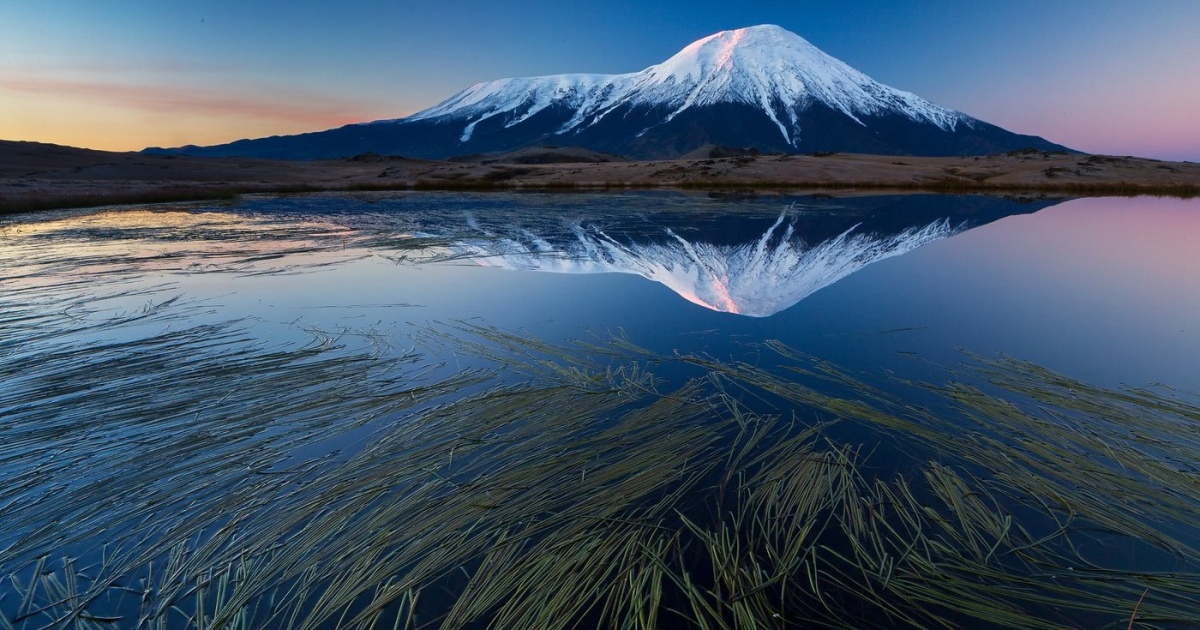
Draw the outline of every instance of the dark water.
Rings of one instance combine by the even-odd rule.
[[[550,366],[584,355],[609,369],[627,359],[571,345],[580,340],[603,347],[615,336],[642,349],[635,361],[656,373],[665,392],[704,371],[686,357],[751,366],[792,378],[771,348],[784,347],[844,371],[896,398],[894,409],[950,406],[940,397],[898,383],[988,382],[955,367],[979,357],[1011,356],[1084,384],[1108,390],[1164,386],[1177,397],[1200,389],[1200,203],[1148,198],[1057,200],[918,195],[828,198],[655,193],[578,195],[429,193],[348,197],[319,196],[249,199],[229,205],[176,205],[17,217],[0,224],[0,475],[0,573],[14,576],[0,591],[1,628],[78,623],[99,627],[202,626],[205,620],[188,613],[147,615],[145,583],[170,570],[172,554],[202,558],[205,542],[243,522],[260,534],[274,513],[335,486],[268,487],[282,473],[331,479],[388,438],[379,431],[456,400],[531,377],[523,358],[496,346],[530,340],[559,349],[534,352]],[[1140,537],[1091,524],[1075,545],[1105,566],[1133,572],[1195,573],[1196,560],[1154,536],[1200,545],[1186,515],[1188,488],[1166,516],[1149,514],[1150,530]],[[863,461],[905,472],[905,461],[951,460],[935,442],[914,454],[907,443],[851,425],[828,434],[873,454]],[[1190,480],[1200,457],[1173,430],[1194,431],[1193,407],[1160,412],[1171,421],[1145,429],[1161,432],[1144,450]],[[741,398],[754,413],[826,416],[768,388]],[[1063,614],[1047,623],[1081,626],[1127,621],[1133,601],[1123,610]],[[1195,593],[1194,579],[1160,589],[1162,624]],[[418,389],[474,370],[490,375],[428,396]],[[454,597],[430,588],[420,612],[433,622]],[[284,620],[256,611],[221,623],[288,627]],[[1024,520],[1034,540],[1058,529],[1044,514]],[[1123,475],[1162,487],[1162,476],[1125,465]],[[88,585],[117,576],[83,602],[87,586],[65,586],[71,573]],[[488,451],[462,456],[458,466],[490,467]],[[831,384],[832,396],[862,397],[857,385]],[[959,610],[945,617],[969,627],[983,615]],[[356,472],[333,500],[354,501]],[[128,554],[126,573],[107,569],[117,551]],[[63,586],[29,587],[54,569]],[[422,433],[415,430],[401,454],[420,451]],[[1138,408],[1154,420],[1162,408],[1157,399]],[[451,593],[464,583],[441,577],[438,588]],[[1003,508],[1020,521],[1024,498]],[[383,624],[404,620],[401,600]],[[332,614],[313,627],[335,627],[342,616]],[[920,625],[897,615],[880,625]],[[1132,577],[1119,594],[1142,592]],[[297,573],[282,572],[278,584],[297,581]],[[1019,387],[1013,397],[1044,400]],[[376,502],[362,512],[382,519]],[[304,528],[299,519],[278,540]],[[1034,610],[1048,620],[1057,607]],[[320,610],[319,594],[304,609]],[[689,508],[705,514],[705,499]]]

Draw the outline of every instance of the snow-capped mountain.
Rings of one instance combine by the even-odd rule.
[[[965,225],[952,225],[945,219],[892,234],[878,234],[860,230],[857,225],[828,240],[810,245],[798,237],[785,211],[757,241],[735,245],[719,245],[688,240],[666,227],[667,240],[623,243],[594,226],[572,225],[573,241],[560,245],[527,231],[514,237],[465,239],[449,245],[456,258],[470,259],[484,266],[508,269],[578,274],[603,273],[633,273],[662,284],[690,302],[717,311],[764,318],[792,306],[809,295],[877,261],[909,251],[924,244],[947,237],[965,229]]]
[[[478,124],[499,115],[505,118],[504,127],[516,126],[551,107],[567,107],[575,113],[556,131],[557,135],[576,133],[600,123],[606,116],[626,106],[668,109],[660,121],[667,124],[688,110],[725,103],[749,105],[769,117],[786,144],[797,147],[801,139],[800,113],[817,103],[835,110],[863,125],[862,118],[892,112],[919,123],[930,123],[945,131],[952,131],[961,123],[971,127],[973,119],[955,111],[939,107],[911,93],[887,87],[825,53],[797,35],[772,24],[716,33],[688,46],[668,60],[636,73],[616,75],[563,75],[494,81],[475,85],[436,106],[412,116],[409,120],[466,120],[460,140],[467,142]]]
[[[717,33],[694,42],[669,59],[638,72],[614,75],[574,74],[500,80],[477,84],[430,108],[405,118],[352,125],[319,133],[241,141],[214,147],[189,147],[167,151],[196,154],[299,158],[343,157],[368,152],[436,158],[467,154],[508,151],[539,144],[583,147],[640,158],[675,157],[706,144],[756,148],[765,152],[838,151],[887,154],[970,155],[1022,148],[1062,149],[1039,137],[1014,134],[954,110],[940,107],[914,94],[883,85],[819,49],[801,37],[778,26],[762,25]]]

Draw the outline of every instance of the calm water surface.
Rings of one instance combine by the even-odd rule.
[[[1067,391],[1153,388],[1174,402],[1200,389],[1200,201],[1149,198],[1053,200],[920,195],[829,198],[658,193],[552,195],[415,193],[382,195],[249,198],[230,204],[184,204],[19,216],[0,221],[0,474],[0,575],[0,628],[77,624],[94,627],[286,626],[327,627],[441,621],[466,583],[439,573],[419,606],[408,589],[379,596],[425,555],[397,561],[388,575],[353,575],[362,590],[338,610],[324,610],[321,592],[337,592],[340,568],[311,578],[315,591],[295,597],[301,616],[271,612],[310,575],[298,569],[263,568],[346,501],[346,517],[302,545],[312,566],[365,552],[363,545],[330,536],[348,523],[389,532],[388,494],[439,479],[459,490],[478,480],[460,467],[478,466],[479,480],[508,470],[503,447],[473,453],[459,441],[438,452],[448,462],[371,486],[372,471],[420,454],[446,436],[403,428],[438,409],[493,390],[567,378],[546,365],[630,374],[622,366],[655,373],[652,390],[666,393],[705,373],[706,360],[785,379],[826,361],[855,380],[829,383],[828,395],[873,401],[861,387],[879,388],[895,418],[908,418],[902,408],[939,409],[969,403],[906,382],[995,384],[964,366],[1006,355],[1072,379]],[[1143,588],[1151,588],[1145,612],[1169,628],[1200,592],[1193,546],[1200,547],[1188,507],[1199,507],[1183,486],[1167,490],[1178,503],[1146,516],[1146,532],[1093,519],[1066,546],[1129,578],[1102,594],[1129,606],[1072,613],[1034,601],[1022,609],[1050,623],[1083,628],[1124,623]],[[885,478],[912,476],[931,460],[952,465],[956,447],[931,438],[914,448],[902,428],[869,429],[843,423],[828,432]],[[1117,432],[1156,435],[1136,451],[1195,483],[1196,409],[1136,401],[1151,424]],[[1038,507],[1031,481],[996,503],[1011,523],[984,543],[983,565],[1000,565],[1027,580],[1037,572],[999,552],[1014,517],[1039,544],[1068,530],[1077,506],[1021,518]],[[733,372],[709,379],[753,413],[801,419],[775,438],[839,414]],[[1080,453],[1141,484],[1178,483],[1109,453]],[[215,591],[252,583],[256,566],[266,577],[229,616]],[[972,627],[981,618],[1015,626],[966,602],[945,613],[949,623]],[[889,613],[885,620],[848,603],[847,609],[886,626],[918,627],[929,618]],[[1100,435],[1071,414],[1104,412],[1069,405],[1049,425]],[[723,514],[696,494],[672,514]],[[782,617],[820,619],[778,593]],[[627,401],[595,411],[596,428],[627,412]],[[493,606],[463,624],[521,619]],[[392,532],[379,549],[416,547],[419,537]],[[743,438],[700,421],[695,425],[726,446]],[[1003,388],[1008,399],[1046,401],[1026,385]],[[963,474],[1006,477],[967,455]],[[1079,501],[1123,502],[1124,484],[1106,499],[1102,487]],[[495,429],[470,445],[501,436],[520,443],[519,429]],[[358,617],[374,600],[388,603],[379,620]],[[476,551],[458,570],[466,577],[482,571]],[[537,448],[571,449],[571,432]],[[971,430],[971,414],[960,412],[949,425]],[[1092,447],[1044,441],[1068,452]]]

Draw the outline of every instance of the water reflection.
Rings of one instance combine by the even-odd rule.
[[[174,205],[141,212],[67,213],[0,222],[0,567],[0,627],[108,626],[233,627],[331,627],[343,618],[379,625],[539,627],[517,616],[558,604],[562,625],[581,625],[577,611],[663,592],[662,627],[699,625],[685,610],[724,612],[728,603],[752,602],[757,628],[774,624],[781,609],[814,626],[945,627],[1101,627],[1119,622],[1152,583],[1142,614],[1194,624],[1199,558],[1196,399],[1168,388],[1105,389],[1014,359],[962,363],[954,347],[1035,359],[1071,376],[1093,363],[1118,382],[1195,383],[1199,260],[1187,240],[1198,225],[1194,202],[1085,200],[964,234],[966,230],[1053,203],[952,197],[706,199],[681,195],[406,195],[253,199],[228,208]],[[870,263],[955,234],[959,236],[867,270]],[[718,565],[730,582],[685,587]],[[824,600],[783,584],[806,584],[817,574]],[[714,310],[695,308],[643,276]]]
[[[663,228],[664,241],[621,242],[597,226],[576,224],[569,228],[575,240],[564,245],[555,245],[547,238],[527,231],[516,238],[466,239],[451,246],[453,250],[485,266],[564,273],[630,273],[661,283],[688,301],[713,310],[763,318],[790,307],[817,290],[831,284],[873,262],[904,253],[929,242],[950,236],[963,229],[945,220],[887,235],[859,231],[859,224],[826,241],[809,246],[796,230],[797,224],[784,211],[758,240],[734,245],[723,245],[689,240],[669,228]]]
[[[893,198],[888,212],[872,212],[879,198],[830,202],[810,199],[802,207],[794,202],[768,224],[765,216],[715,217],[689,222],[687,216],[641,216],[632,227],[627,217],[606,217],[547,223],[543,216],[536,225],[519,223],[523,217],[513,216],[510,225],[498,225],[494,215],[486,225],[473,213],[466,217],[467,226],[448,246],[456,258],[466,258],[488,267],[573,274],[616,273],[634,274],[664,285],[688,301],[712,310],[755,317],[770,317],[868,265],[1005,216],[1044,207],[1050,203],[1020,204],[1004,199],[977,199],[968,213],[959,209],[942,213],[921,205],[932,200],[919,198]],[[445,226],[436,226],[429,233],[455,234]]]
[[[227,212],[213,212],[205,207],[169,206],[159,210],[104,212],[55,220],[21,221],[0,228],[13,267],[60,273],[73,269],[109,274],[115,269],[150,271],[277,273],[330,265],[369,251],[409,265],[458,259],[500,269],[577,274],[620,273],[640,276],[663,285],[690,302],[715,311],[758,317],[772,316],[869,265],[1007,216],[1038,211],[1058,201],[925,195],[836,198],[805,197],[728,200],[648,193],[632,195],[404,195],[351,198],[281,198],[250,201]]]

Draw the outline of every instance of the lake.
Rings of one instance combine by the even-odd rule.
[[[1062,199],[1030,196],[725,194],[636,191],[595,193],[383,193],[302,195],[18,215],[0,222],[0,628],[671,627],[1123,627],[1131,621],[1178,628],[1200,625],[1200,249],[1200,201],[1149,197]]]

